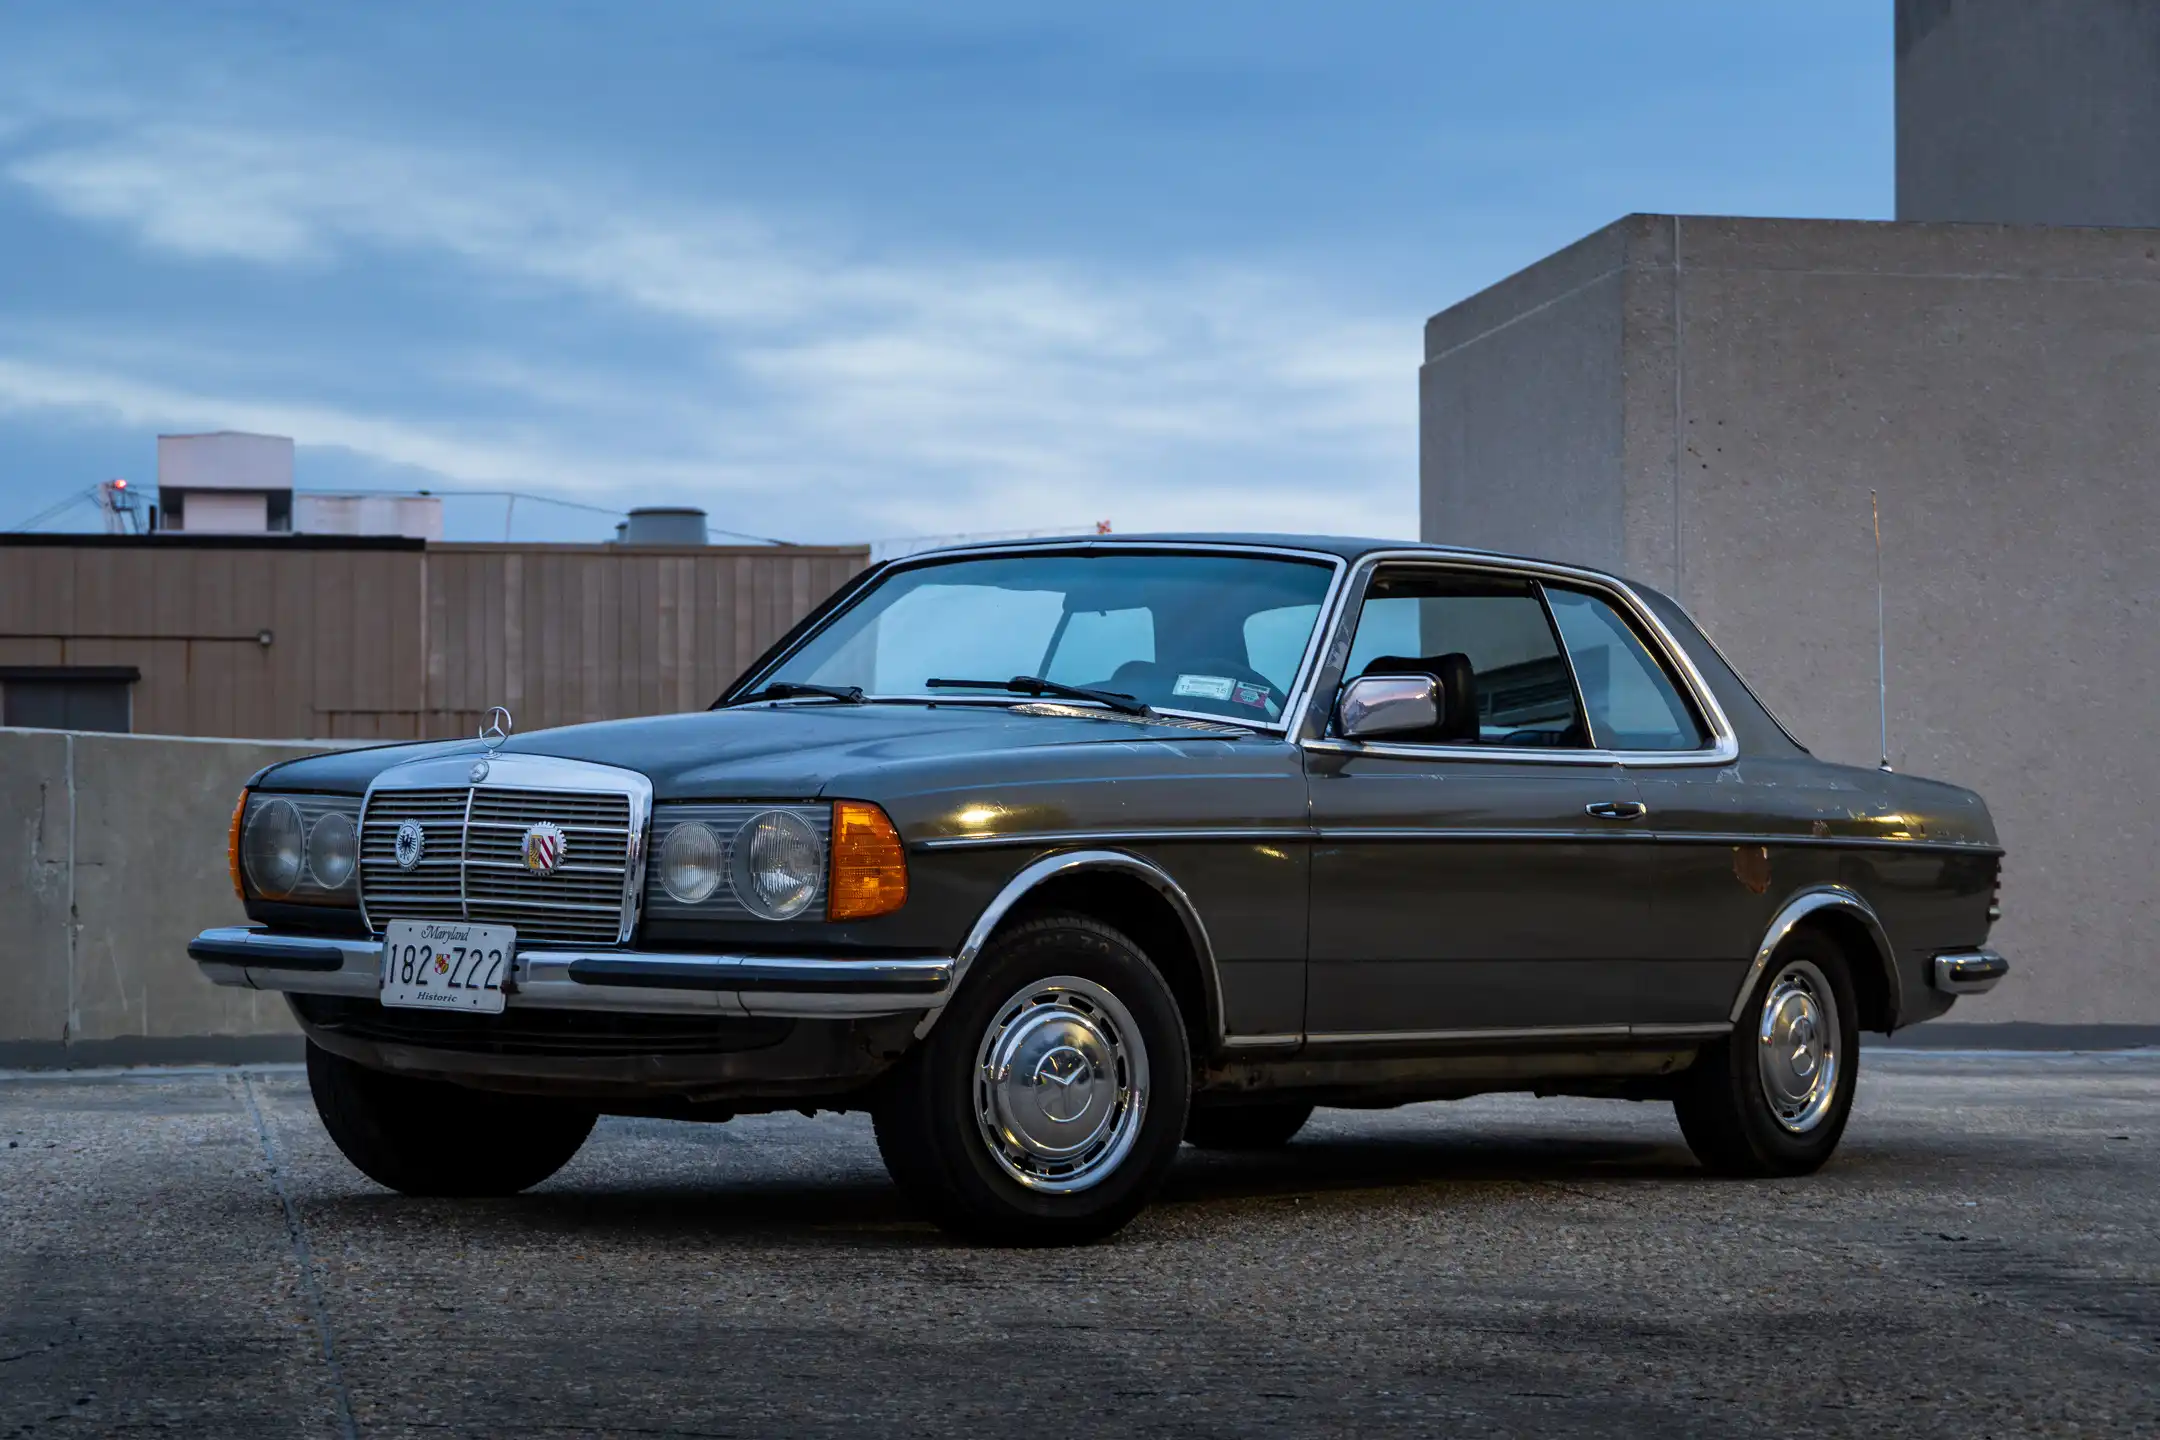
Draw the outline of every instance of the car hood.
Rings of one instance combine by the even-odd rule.
[[[1088,717],[1019,712],[1000,705],[837,704],[810,701],[575,725],[513,736],[499,747],[502,752],[580,760],[635,769],[652,779],[656,799],[815,798],[834,777],[889,765],[1012,750],[1196,737],[1187,722],[1159,723],[1108,714]],[[489,752],[478,739],[345,750],[282,763],[260,773],[250,784],[293,790],[360,794],[380,772],[409,761]],[[1211,733],[1226,738],[1242,732],[1209,727]]]

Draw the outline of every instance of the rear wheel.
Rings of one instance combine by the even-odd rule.
[[[992,944],[929,1036],[896,1067],[873,1114],[877,1142],[895,1183],[944,1228],[970,1239],[1003,1244],[1081,1244],[1114,1232],[1140,1211],[1168,1172],[1186,1124],[1192,1062],[1173,992],[1139,949],[1119,931],[1083,916],[1057,915],[1022,924]]]
[[[1277,1149],[1286,1145],[1308,1122],[1315,1108],[1309,1104],[1265,1104],[1198,1108],[1193,1111],[1187,1125],[1185,1140],[1199,1149],[1241,1151]]]
[[[391,1189],[413,1196],[501,1196],[517,1193],[550,1177],[574,1156],[596,1124],[595,1112],[540,1098],[495,1093],[369,1069],[309,1042],[306,1053],[309,1085],[320,1118],[338,1149],[364,1174]]]
[[[1705,1048],[1674,1099],[1676,1115],[1689,1146],[1708,1170],[1736,1176],[1769,1177],[1809,1174],[1825,1163],[1839,1142],[1848,1119],[1856,1087],[1859,1055],[1858,1009],[1845,954],[1833,941],[1820,933],[1802,932],[1781,946],[1765,970],[1731,1036]]]

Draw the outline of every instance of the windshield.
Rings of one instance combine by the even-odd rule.
[[[1154,706],[1258,724],[1280,720],[1333,576],[1325,562],[1247,555],[1097,552],[953,559],[912,566],[890,573],[822,627],[757,685],[789,682],[860,688],[867,696],[979,696],[984,692],[934,688],[932,680],[1006,681],[1020,675],[1120,693]]]

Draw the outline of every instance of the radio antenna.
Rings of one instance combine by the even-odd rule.
[[[1870,490],[1876,556],[1878,628],[1878,690],[1881,756],[1878,768],[1886,772],[1891,770],[1888,736],[1886,638],[1884,618],[1884,580],[1879,501],[1877,491]]]

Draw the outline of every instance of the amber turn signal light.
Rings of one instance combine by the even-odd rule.
[[[240,850],[243,821],[247,804],[249,791],[243,787],[232,812],[228,834],[228,863],[230,879],[236,898],[244,903],[246,898],[243,883]]]
[[[834,804],[831,835],[832,860],[828,888],[827,919],[833,921],[863,919],[891,913],[905,904],[908,890],[908,875],[904,849],[895,827],[881,808],[868,802],[840,801]]]

